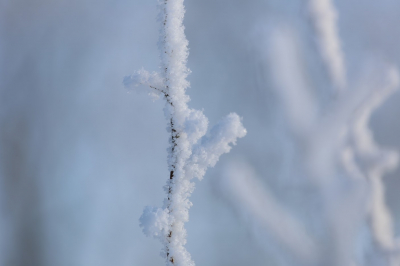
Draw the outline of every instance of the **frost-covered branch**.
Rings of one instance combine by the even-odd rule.
[[[382,179],[384,174],[396,168],[399,160],[398,152],[380,147],[373,138],[373,134],[368,125],[372,113],[391,95],[398,89],[399,83],[399,74],[396,68],[392,67],[388,69],[386,74],[380,85],[358,109],[349,127],[349,139],[352,144],[349,148],[349,153],[352,153],[353,161],[357,160],[359,164],[353,163],[355,170],[353,173],[354,177],[363,177],[369,182],[371,189],[371,195],[369,207],[369,221],[371,225],[372,236],[375,243],[379,249],[379,253],[383,252],[388,255],[389,260],[388,265],[394,266],[400,264],[400,252],[399,240],[394,238],[394,231],[392,217],[388,208],[385,202],[385,191],[384,184]]]
[[[124,86],[128,89],[134,89],[139,86],[143,85],[149,89],[149,94],[156,99],[158,99],[159,95],[161,94],[166,97],[168,96],[165,90],[164,79],[159,73],[155,72],[150,73],[144,69],[140,69],[142,70],[136,71],[133,75],[129,76],[126,76],[123,81]]]
[[[338,33],[337,18],[337,12],[331,0],[308,0],[308,9],[311,22],[314,29],[317,43],[319,47],[320,53],[333,84],[339,91],[343,90],[346,85],[346,71],[343,52],[341,48],[341,41]]]
[[[342,129],[346,122],[344,118],[353,112],[355,100],[347,101],[345,109],[342,103],[336,108],[329,108],[325,113],[321,113],[321,105],[309,84],[306,82],[299,58],[295,35],[289,29],[276,27],[278,28],[270,33],[269,54],[270,64],[274,66],[272,70],[276,90],[286,115],[287,127],[298,152],[296,160],[297,165],[292,165],[293,169],[288,171],[292,175],[291,179],[301,180],[302,185],[316,188],[319,192],[317,199],[324,207],[320,218],[316,218],[312,223],[322,223],[325,230],[324,240],[316,238],[324,243],[326,247],[313,251],[319,253],[317,260],[314,264],[307,263],[304,265],[349,265],[352,261],[353,250],[351,244],[354,239],[353,230],[358,227],[361,221],[363,202],[364,188],[360,187],[349,192],[340,190],[341,182],[339,177],[340,173],[337,168],[337,153],[340,148]],[[344,199],[349,201],[344,204]]]
[[[161,94],[166,101],[164,111],[168,124],[168,131],[170,135],[168,154],[169,177],[165,189],[167,197],[162,208],[147,207],[140,219],[140,223],[146,235],[155,237],[160,239],[164,246],[164,255],[167,265],[188,266],[195,265],[185,247],[186,241],[186,232],[184,225],[189,219],[188,211],[192,204],[188,199],[194,189],[194,184],[191,180],[195,177],[202,179],[208,166],[214,166],[221,154],[229,152],[231,148],[230,144],[234,145],[237,139],[244,136],[246,132],[238,115],[230,114],[224,119],[207,134],[208,122],[202,111],[190,109],[187,104],[190,99],[186,93],[189,83],[186,79],[190,71],[186,65],[188,54],[188,42],[184,33],[183,18],[185,13],[183,0],[164,0],[159,3],[160,14],[159,18],[161,26],[159,41],[159,46],[161,61],[161,74],[153,73],[141,70],[123,80],[127,88],[143,85],[148,87],[152,93]]]
[[[300,252],[284,241],[285,237],[304,235],[304,231],[301,227],[308,224],[318,225],[318,229],[310,230],[309,238],[322,245],[309,252],[317,252],[316,261],[307,265],[327,265],[331,266],[354,265],[367,265],[392,266],[399,265],[399,240],[394,237],[393,222],[388,208],[385,203],[385,190],[382,176],[397,166],[398,156],[397,152],[381,148],[374,140],[368,124],[371,114],[397,89],[399,81],[397,68],[383,66],[374,60],[366,72],[357,79],[346,80],[343,54],[340,49],[340,40],[337,34],[334,8],[329,1],[310,1],[309,6],[316,29],[315,34],[320,43],[320,52],[323,56],[325,65],[331,73],[331,85],[340,91],[336,97],[328,99],[322,97],[323,93],[318,92],[304,66],[300,53],[301,46],[295,31],[285,23],[274,25],[274,29],[268,31],[266,46],[261,49],[270,66],[273,88],[282,107],[277,113],[281,134],[288,137],[283,149],[290,146],[283,156],[291,156],[293,162],[287,165],[279,178],[296,182],[299,188],[311,188],[319,191],[311,196],[321,207],[320,211],[315,211],[309,216],[298,221],[299,227],[285,225],[288,235],[278,235],[279,230],[274,228],[273,217],[298,211],[290,208],[298,205],[285,201],[279,203],[267,193],[262,196],[272,203],[259,212],[252,208],[260,201],[251,202],[262,191],[250,181],[249,174],[238,170],[228,171],[232,182],[229,186],[225,184],[226,190],[234,190],[234,184],[240,182],[240,188],[229,194],[229,201],[241,212],[245,212],[250,219],[255,220],[263,227],[274,232],[273,242],[277,242],[282,245],[295,257],[302,257]],[[238,173],[247,177],[237,177]],[[299,265],[299,261],[290,265]]]
[[[208,167],[213,167],[216,163],[221,155],[230,151],[231,147],[231,143],[235,144],[237,138],[245,137],[246,131],[240,122],[239,116],[235,113],[231,113],[211,129],[209,134],[203,136],[197,144],[193,146],[193,152],[189,160],[188,168],[188,173],[189,173],[201,180],[203,177]]]

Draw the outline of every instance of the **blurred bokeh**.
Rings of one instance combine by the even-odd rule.
[[[146,205],[160,206],[164,198],[163,186],[168,178],[167,157],[168,134],[161,100],[153,102],[145,93],[128,92],[122,85],[122,78],[143,67],[150,71],[159,69],[158,45],[157,0],[0,0],[0,266],[101,266],[164,265],[163,259],[159,256],[161,245],[141,232],[138,219]],[[313,206],[298,207],[311,203],[306,198],[314,192],[300,188],[297,178],[289,179],[287,172],[298,153],[290,152],[292,143],[282,129],[285,119],[273,79],[274,62],[268,59],[269,31],[284,28],[293,33],[307,85],[312,86],[317,95],[328,102],[332,94],[329,77],[322,65],[303,0],[253,0],[243,1],[221,0],[186,1],[185,27],[190,51],[188,65],[191,70],[190,107],[203,110],[212,125],[229,112],[237,112],[242,118],[248,133],[197,185],[192,197],[187,248],[198,266],[283,265],[273,244],[266,235],[260,242],[257,231],[221,193],[216,182],[232,161],[246,162],[274,196],[295,213],[308,212]],[[336,0],[339,31],[346,60],[348,79],[355,83],[365,65],[378,60],[400,66],[400,2],[396,0]],[[400,151],[400,93],[396,92],[373,114],[370,126],[379,145]],[[383,176],[386,203],[393,216],[395,235],[400,235],[400,169]]]

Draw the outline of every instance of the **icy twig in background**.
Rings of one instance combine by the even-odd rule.
[[[385,203],[384,185],[382,181],[382,176],[397,166],[398,156],[396,152],[382,149],[374,142],[371,131],[368,127],[369,118],[373,111],[383,104],[384,100],[396,91],[398,87],[398,72],[396,68],[376,67],[368,75],[364,75],[360,84],[351,90],[344,92],[333,104],[327,113],[316,118],[316,98],[311,94],[302,78],[295,50],[295,42],[291,37],[290,31],[284,29],[271,33],[270,57],[274,72],[276,92],[280,97],[287,115],[289,127],[300,141],[307,145],[308,153],[306,163],[310,180],[319,186],[326,205],[328,220],[335,239],[335,250],[340,251],[335,255],[336,265],[340,265],[351,262],[354,252],[349,242],[353,241],[350,236],[362,223],[366,219],[370,221],[371,225],[372,236],[378,247],[377,254],[383,254],[384,259],[390,261],[388,265],[399,265],[399,247],[394,235],[391,215]],[[340,176],[340,162],[342,162],[353,187],[350,193],[340,188],[342,182]],[[350,134],[343,137],[343,130],[350,127]],[[371,188],[371,193],[367,194],[367,186]],[[356,157],[352,161],[351,166],[348,162],[352,157]],[[343,148],[342,141],[347,143]],[[366,213],[367,205],[371,205]],[[350,141],[343,140],[350,137]],[[353,240],[358,236],[353,235]],[[343,202],[344,197],[347,203]]]
[[[283,180],[296,180],[304,186],[318,189],[314,199],[323,206],[319,213],[313,213],[313,217],[302,218],[302,222],[320,225],[322,229],[318,231],[310,230],[308,239],[313,239],[319,249],[308,249],[318,253],[311,257],[314,261],[307,263],[300,259],[295,262],[285,262],[291,265],[327,265],[331,266],[356,265],[396,266],[397,248],[393,235],[391,218],[384,201],[384,192],[381,176],[396,165],[397,153],[383,151],[374,141],[368,127],[369,115],[395,90],[398,81],[396,69],[378,66],[376,61],[372,62],[370,71],[361,76],[358,83],[352,83],[348,90],[342,92],[326,106],[324,100],[319,98],[311,86],[313,82],[308,80],[301,59],[301,47],[294,30],[287,26],[283,26],[276,23],[273,29],[266,32],[268,37],[267,45],[260,48],[271,68],[273,88],[281,103],[282,111],[286,117],[282,135],[287,135],[294,147],[295,161],[284,174]],[[267,194],[261,195],[261,185],[254,186],[254,179],[251,174],[236,170],[237,173],[226,170],[225,178],[226,189],[232,191],[227,198],[241,213],[246,212],[250,220],[257,221],[261,228],[275,232],[269,241],[276,245],[281,246],[294,257],[299,257],[300,252],[284,241],[285,237],[305,234],[301,226],[284,225],[289,228],[286,235],[281,235],[273,222],[274,218],[297,213],[289,206],[283,205]],[[264,210],[264,215],[255,208],[257,202],[264,202],[260,198],[268,199],[270,203]],[[361,231],[370,226],[370,238],[361,236]],[[234,190],[240,179],[240,192]],[[365,262],[373,256],[377,262]]]
[[[130,88],[131,89],[140,85],[144,85],[149,91],[149,95],[151,95],[154,99],[158,99],[161,93],[165,95],[164,86],[164,82],[163,78],[159,73],[155,72],[150,73],[147,71],[143,69],[140,70],[135,72],[134,74],[130,76],[126,76],[123,81],[124,84],[126,88]]]
[[[226,165],[217,185],[217,188],[228,201],[231,202],[237,212],[245,219],[250,220],[251,226],[255,226],[257,233],[256,237],[260,236],[261,232],[266,233],[279,243],[281,248],[292,256],[287,256],[287,254],[280,256],[282,260],[290,259],[296,261],[298,265],[315,265],[317,258],[317,246],[313,239],[309,236],[302,224],[285,209],[263,185],[256,176],[253,169],[248,164],[243,161],[235,161]]]
[[[316,40],[319,47],[320,53],[328,72],[334,86],[341,92],[346,87],[346,71],[343,52],[341,48],[341,41],[338,33],[337,18],[337,12],[331,0],[308,0],[308,9],[310,17],[315,33]]]
[[[357,166],[354,177],[362,176],[368,181],[371,187],[371,196],[369,206],[369,220],[371,227],[373,240],[380,250],[378,253],[385,253],[388,258],[388,265],[395,266],[400,264],[399,249],[398,241],[394,237],[394,231],[392,217],[388,208],[385,202],[385,191],[384,184],[382,179],[384,174],[395,169],[398,166],[399,154],[395,151],[382,148],[373,140],[373,134],[368,125],[371,116],[374,111],[381,106],[383,102],[397,90],[399,85],[399,73],[393,66],[387,70],[386,75],[380,85],[360,107],[355,114],[351,124],[349,126],[349,138],[352,145],[347,149],[352,159],[353,165]],[[359,162],[357,165],[355,161]]]
[[[273,72],[275,93],[278,95],[287,118],[288,129],[298,152],[297,163],[290,172],[293,177],[311,187],[318,189],[319,195],[316,199],[324,205],[322,213],[313,215],[321,217],[316,221],[322,222],[325,232],[325,238],[317,240],[324,243],[324,247],[317,251],[319,261],[314,264],[307,263],[304,265],[318,265],[322,263],[326,265],[348,265],[352,260],[353,251],[351,246],[354,236],[351,232],[362,222],[362,214],[359,210],[363,205],[361,200],[363,191],[353,191],[349,194],[339,189],[340,181],[336,167],[338,146],[340,143],[343,120],[338,123],[337,115],[326,114],[322,116],[317,96],[313,94],[303,72],[298,42],[293,31],[285,27],[276,27],[275,31],[270,31],[268,50],[269,64],[275,66],[270,70]],[[344,199],[350,200],[352,204],[344,203]],[[345,213],[349,215],[341,217]]]
[[[238,138],[245,136],[246,132],[238,115],[234,113],[230,114],[207,133],[208,121],[202,111],[190,109],[187,104],[190,99],[186,93],[189,83],[186,79],[190,72],[186,65],[188,54],[188,42],[184,33],[183,19],[185,13],[183,0],[165,0],[160,2],[160,20],[161,26],[159,44],[161,63],[161,73],[150,73],[144,70],[140,70],[133,75],[124,78],[124,83],[129,89],[141,85],[147,86],[153,94],[161,95],[167,101],[164,111],[168,124],[168,131],[171,135],[170,140],[170,147],[168,153],[169,178],[165,187],[167,197],[162,208],[146,208],[140,220],[141,225],[145,234],[159,238],[165,247],[163,255],[166,259],[167,265],[186,266],[195,265],[185,247],[186,241],[186,232],[184,225],[189,219],[188,211],[192,204],[188,198],[195,188],[192,179],[196,177],[200,179],[204,176],[206,169],[215,165],[220,155],[229,152],[231,148],[230,144],[235,144]]]

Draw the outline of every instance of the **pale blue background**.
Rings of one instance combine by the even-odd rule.
[[[146,238],[139,227],[138,220],[145,205],[161,206],[164,195],[162,188],[168,176],[166,158],[168,136],[161,101],[152,102],[146,94],[127,93],[122,84],[123,77],[142,67],[150,71],[158,69],[158,32],[156,0],[0,0],[0,266],[155,266],[164,264],[159,254],[161,246],[156,240]],[[285,21],[302,32],[307,49],[304,54],[316,60],[312,37],[308,36],[304,9],[300,0],[253,0],[243,1],[221,0],[186,0],[185,26],[190,49],[189,66],[193,72],[190,76],[191,88],[187,91],[192,100],[189,106],[203,110],[212,124],[233,110],[241,116],[248,133],[228,155],[224,155],[214,169],[209,170],[202,182],[198,183],[192,198],[187,247],[197,265],[212,266],[278,265],[274,256],[258,246],[249,229],[213,188],[212,182],[224,164],[232,158],[244,158],[266,179],[271,179],[282,163],[279,143],[272,131],[271,121],[276,104],[266,78],[259,78],[264,74],[255,45],[254,30],[272,18]],[[339,15],[339,27],[350,75],[358,71],[363,59],[372,53],[400,65],[400,2],[396,0],[336,0]],[[400,150],[400,93],[396,93],[373,117],[372,123],[376,138],[383,144]],[[385,177],[387,188],[387,201],[396,218],[396,233],[400,234],[399,171]],[[317,62],[313,74],[318,82],[328,81]],[[265,180],[273,185],[277,180]]]

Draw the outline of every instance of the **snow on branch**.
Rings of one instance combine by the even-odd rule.
[[[147,236],[151,236],[160,238],[164,238],[168,233],[168,228],[171,223],[170,218],[166,209],[156,208],[147,206],[145,209],[140,219],[140,225],[143,229],[144,234]]]
[[[386,70],[379,82],[380,82],[375,89],[368,98],[362,104],[359,108],[355,115],[354,121],[351,127],[356,147],[360,154],[367,156],[373,156],[377,154],[380,149],[377,143],[374,141],[372,133],[368,126],[369,121],[371,116],[374,111],[382,105],[384,101],[386,101],[388,97],[398,90],[399,82],[399,73],[395,67],[390,67],[385,69]]]
[[[240,117],[236,113],[231,113],[211,129],[209,134],[206,135],[201,138],[200,142],[193,147],[193,152],[190,158],[187,171],[195,177],[196,177],[200,180],[202,179],[208,167],[214,167],[222,154],[227,153],[231,150],[230,144],[236,145],[236,139],[246,136],[246,129],[242,126]]]
[[[400,251],[399,240],[394,238],[394,229],[393,220],[389,210],[385,202],[385,187],[382,179],[385,173],[392,171],[398,166],[399,158],[398,152],[380,147],[374,140],[372,131],[368,126],[372,113],[383,104],[383,102],[397,90],[399,86],[399,73],[395,67],[389,67],[381,80],[379,85],[375,90],[359,107],[349,127],[349,139],[352,144],[348,150],[354,157],[353,161],[359,162],[358,164],[353,163],[357,168],[355,177],[363,176],[369,183],[371,188],[371,192],[369,208],[369,213],[372,235],[374,242],[380,251],[388,254],[390,261],[388,265],[394,266],[400,264]]]
[[[337,20],[337,12],[331,0],[308,0],[308,9],[310,17],[315,33],[317,44],[318,44],[321,56],[326,66],[327,70],[334,85],[339,91],[344,89],[347,84],[346,77],[346,71],[343,52],[341,48],[341,43],[338,31]]]
[[[182,0],[166,0],[158,2],[160,12],[159,19],[161,28],[158,45],[161,59],[160,73],[150,73],[142,69],[131,76],[124,77],[124,83],[127,88],[131,88],[141,85],[147,86],[153,94],[161,95],[166,101],[164,113],[168,122],[167,130],[170,134],[168,154],[169,177],[165,189],[167,197],[162,208],[146,207],[140,219],[140,225],[146,235],[158,238],[164,246],[163,253],[167,265],[190,266],[195,265],[185,247],[186,241],[186,232],[184,225],[189,219],[189,209],[192,205],[189,198],[194,189],[194,183],[190,181],[195,177],[202,178],[207,168],[215,165],[221,155],[230,151],[231,144],[235,144],[238,138],[244,137],[246,131],[242,125],[241,120],[237,114],[231,113],[207,133],[208,125],[208,120],[204,115],[202,111],[190,109],[187,104],[190,99],[186,93],[189,83],[186,79],[190,71],[186,65],[188,54],[188,42],[184,33],[183,19],[185,11]]]

